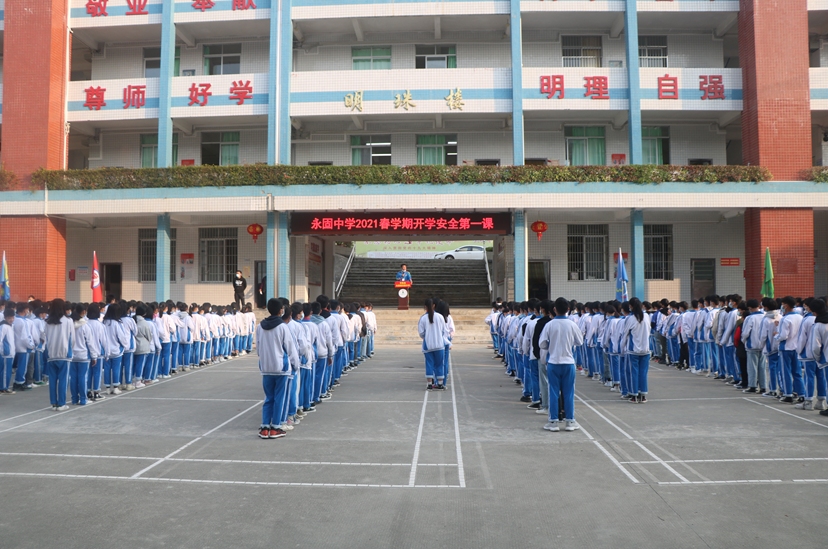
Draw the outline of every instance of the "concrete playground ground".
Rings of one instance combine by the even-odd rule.
[[[0,543],[1,547],[356,547],[624,547],[825,547],[828,543],[825,497],[828,493],[828,419],[764,398],[747,397],[722,383],[650,364],[650,402],[638,405],[624,402],[598,383],[577,377],[576,415],[582,431],[552,433],[542,430],[545,419],[519,402],[519,390],[484,346],[456,346],[452,354],[452,379],[446,392],[425,392],[423,357],[417,345],[378,348],[375,356],[342,380],[334,395],[283,439],[261,441],[257,436],[263,394],[255,356],[180,374],[165,382],[61,413],[49,411],[47,388],[0,397]]]

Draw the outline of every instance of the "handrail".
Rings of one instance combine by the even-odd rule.
[[[338,297],[344,284],[344,282],[348,274],[354,258],[356,249],[354,245],[351,250],[348,260],[342,274],[339,282],[335,290],[335,297]]]
[[[488,253],[484,249],[484,261],[486,268],[488,284],[489,291],[490,295],[490,300],[492,296],[492,282],[489,267]]]

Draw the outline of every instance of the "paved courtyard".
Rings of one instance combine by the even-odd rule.
[[[376,356],[344,379],[333,395],[284,439],[262,441],[256,437],[263,395],[255,356],[186,373],[152,386],[61,413],[49,410],[47,388],[0,398],[0,544],[4,547],[647,547],[826,547],[828,540],[825,506],[828,493],[828,419],[762,398],[749,398],[721,383],[655,366],[650,369],[650,402],[637,406],[623,401],[598,383],[577,377],[576,416],[584,429],[571,433],[542,431],[544,419],[519,402],[520,392],[488,350],[479,346],[455,347],[451,382],[446,392],[424,392],[423,359],[417,346],[379,348]]]

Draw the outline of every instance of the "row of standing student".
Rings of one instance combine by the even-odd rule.
[[[819,410],[821,415],[828,416],[826,403],[828,359],[825,355],[827,314],[825,298],[796,298],[789,296],[777,300],[770,298],[743,300],[738,294],[724,297],[710,296],[690,303],[661,301],[653,304],[653,342],[656,356],[660,362],[688,372],[724,382],[745,393],[778,399],[779,403],[790,403],[800,410]]]
[[[342,304],[321,294],[314,303],[289,303],[285,298],[272,298],[266,304],[270,315],[259,324],[256,333],[259,366],[265,398],[262,409],[262,422],[257,434],[262,439],[275,439],[283,437],[324,401],[331,399],[342,378],[374,354],[373,336],[377,331],[376,317],[369,303]]]
[[[445,391],[450,369],[450,352],[452,341],[456,331],[456,327],[450,312],[450,307],[447,302],[438,298],[430,298],[425,300],[424,305],[425,312],[418,321],[418,334],[423,341],[422,350],[425,362],[425,375],[427,383],[426,391]]]
[[[110,394],[117,395],[170,377],[180,371],[225,361],[234,356],[242,356],[252,351],[256,320],[249,303],[243,310],[205,305],[166,302],[159,304],[121,301],[108,304],[73,304],[57,299],[36,312],[35,320],[29,317],[26,303],[17,304],[14,309],[7,307],[0,329],[0,394],[11,395],[17,390],[25,391],[47,379],[50,387],[50,400],[53,410],[66,410],[67,390],[71,395],[72,405],[86,405],[88,400],[104,400],[104,386]],[[63,336],[50,342],[49,325],[57,325],[58,318],[68,319],[72,326],[72,334],[65,336],[69,346],[63,350]],[[34,369],[32,387],[23,382],[30,359],[37,365],[45,365],[44,369]],[[16,371],[14,389],[9,389],[13,371]],[[43,329],[34,330],[41,322]]]
[[[493,303],[491,312],[486,320],[491,332],[496,358],[500,358],[506,366],[505,375],[513,377],[522,390],[521,401],[530,403],[526,406],[549,419],[543,428],[551,431],[559,431],[559,422],[565,422],[565,431],[580,429],[574,417],[574,391],[577,366],[585,361],[597,368],[597,344],[592,331],[588,330],[593,320],[579,315],[578,310],[564,298],[559,298],[554,302],[534,299],[520,303]],[[611,308],[611,314],[604,319],[602,349],[606,351],[608,369],[618,378],[623,397],[633,403],[646,403],[650,350],[649,343],[650,319],[637,297]]]

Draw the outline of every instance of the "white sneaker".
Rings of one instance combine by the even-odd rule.
[[[616,386],[612,386],[610,389],[611,392],[615,392],[619,391],[617,387]]]
[[[117,395],[121,394],[121,390],[116,387],[112,389],[111,389],[109,393],[113,395]]]
[[[64,406],[57,407],[56,406],[55,411],[61,412],[69,409],[69,406],[67,405],[62,405]]]
[[[612,382],[610,381],[606,381],[604,384],[605,387],[612,387]]]
[[[565,432],[566,431],[574,431],[580,429],[580,427],[575,420],[566,420]]]
[[[811,400],[806,400],[801,403],[796,404],[795,407],[796,409],[805,410],[814,410],[813,404]]]
[[[548,409],[544,409],[542,408],[535,411],[536,414],[545,415],[548,417]]]
[[[290,431],[294,429],[295,428],[291,425],[287,424],[282,424],[280,427],[281,430],[286,431]]]
[[[135,386],[132,384],[127,384],[125,387],[126,390],[130,391],[135,389]]]
[[[557,432],[559,431],[558,422],[556,421],[552,421],[554,422],[549,422],[543,426],[543,429],[553,432]]]
[[[814,410],[826,410],[826,399],[817,399],[817,401],[814,405]]]
[[[141,388],[145,387],[145,384],[142,382],[139,381],[135,383],[134,387],[137,389],[137,388]]]

